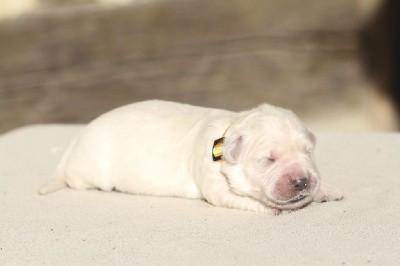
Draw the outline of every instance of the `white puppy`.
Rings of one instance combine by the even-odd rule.
[[[46,194],[67,186],[81,190],[94,188],[106,191],[115,190],[135,194],[182,197],[196,199],[203,199],[216,206],[276,214],[285,209],[297,209],[313,201],[320,201],[340,200],[343,196],[339,191],[325,188],[320,186],[319,174],[315,164],[313,154],[316,138],[296,116],[293,112],[266,104],[248,111],[238,113],[156,100],[152,100],[124,106],[111,111],[92,121],[74,141],[65,153],[56,170],[55,179],[41,189],[39,194]]]

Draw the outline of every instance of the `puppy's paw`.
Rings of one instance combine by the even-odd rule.
[[[278,209],[271,208],[270,211],[271,215],[275,215],[274,216],[282,214],[282,210]]]
[[[269,215],[274,216],[278,215],[282,213],[282,210],[278,209],[272,208],[262,205],[263,206],[260,206],[259,212],[264,213]]]
[[[314,201],[317,202],[322,203],[320,202],[335,201],[343,200],[344,196],[340,189],[330,187],[328,186],[322,186],[317,194],[314,198]]]

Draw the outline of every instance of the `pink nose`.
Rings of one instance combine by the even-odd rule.
[[[299,191],[306,189],[308,185],[308,179],[306,177],[302,177],[300,178],[292,179],[291,182],[295,189]]]

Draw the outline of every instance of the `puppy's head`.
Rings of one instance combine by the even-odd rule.
[[[222,171],[226,176],[232,191],[239,195],[252,197],[271,207],[282,209],[296,209],[310,202],[319,188],[319,174],[315,164],[314,155],[314,149],[316,142],[315,135],[309,131],[305,125],[291,111],[269,105],[264,105],[246,112],[240,113],[239,119],[231,125],[226,134],[223,146],[223,156],[225,161],[222,165]]]

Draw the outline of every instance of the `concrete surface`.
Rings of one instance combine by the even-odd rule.
[[[87,265],[100,264],[175,265],[281,265],[285,264],[332,265],[399,265],[400,261],[400,192],[400,135],[384,133],[318,133],[317,161],[325,181],[344,190],[346,197],[343,201],[312,205],[293,213],[272,217],[256,213],[214,207],[202,201],[171,198],[137,196],[113,192],[63,190],[47,196],[38,196],[37,189],[50,179],[53,170],[67,144],[80,130],[81,126],[50,125],[23,128],[0,136],[0,265],[7,264]]]

